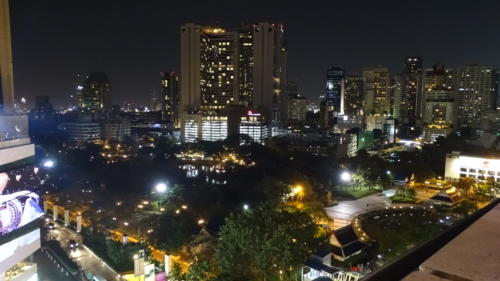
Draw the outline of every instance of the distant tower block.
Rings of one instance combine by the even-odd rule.
[[[10,25],[10,12],[8,0],[0,0],[0,80],[1,84],[0,93],[0,112],[5,111],[3,112],[9,113],[13,111],[14,95],[13,70],[12,59],[11,34]]]

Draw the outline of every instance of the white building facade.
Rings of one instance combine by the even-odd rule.
[[[483,181],[489,178],[493,178],[496,182],[500,182],[500,158],[491,158],[475,156],[469,156],[463,155],[459,152],[455,151],[446,155],[445,178],[454,179],[469,177]]]
[[[265,139],[269,137],[269,129],[268,127],[259,113],[254,113],[250,111],[246,116],[241,117],[241,119],[239,127],[239,131],[240,135],[247,135],[253,139],[257,143],[263,144]]]

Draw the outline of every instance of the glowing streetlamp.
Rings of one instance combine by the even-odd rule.
[[[53,168],[55,164],[56,163],[52,160],[48,159],[49,160],[45,160],[43,163],[43,167],[48,168]]]
[[[246,210],[244,211],[249,210],[249,205],[248,204],[244,204],[243,207],[243,209]]]
[[[156,192],[161,193],[165,193],[167,190],[167,185],[164,183],[159,183],[155,185],[155,188]]]
[[[352,178],[352,176],[349,172],[345,171],[341,173],[340,177],[342,181],[346,182],[350,182]]]
[[[293,197],[296,197],[297,200],[299,200],[303,198],[304,196],[304,189],[302,185],[294,185],[296,186],[292,186],[291,190],[291,194],[289,194]]]
[[[153,204],[154,210],[158,211],[160,204],[162,204],[166,193],[168,188],[166,183],[162,182],[155,184],[154,188],[156,192],[159,195],[157,200],[154,200],[152,204]]]

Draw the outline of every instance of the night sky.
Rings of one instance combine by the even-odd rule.
[[[487,64],[500,69],[500,1],[436,1],[292,1],[188,1],[156,0],[152,1],[98,0],[73,1],[45,0],[11,0],[16,96],[33,97],[39,95],[49,95],[52,103],[59,106],[66,103],[77,73],[86,74],[91,71],[105,71],[111,79],[113,102],[120,105],[123,101],[145,102],[154,88],[158,88],[160,71],[179,70],[179,26],[188,21],[203,24],[220,23],[228,29],[238,28],[242,22],[254,22],[264,20],[284,23],[289,47],[289,78],[298,82],[303,94],[317,101],[324,87],[325,68],[330,65],[344,66],[348,72],[359,72],[362,67],[381,65],[389,67],[392,72],[400,72],[405,55],[422,55],[426,67],[440,61],[451,67],[474,63]]]

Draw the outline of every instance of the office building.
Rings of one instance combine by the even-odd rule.
[[[249,25],[244,25],[239,31],[237,35],[237,58],[238,62],[236,66],[237,70],[238,98],[238,103],[247,106],[253,106],[253,90],[254,92],[253,83],[254,83],[253,78],[254,58],[253,54],[254,36],[254,31],[253,26]]]
[[[389,90],[390,75],[388,69],[384,67],[376,67],[374,68],[365,68],[363,71],[365,99],[365,114],[388,115],[390,111],[390,107],[391,103],[390,98],[390,88]]]
[[[399,121],[405,121],[401,119],[401,109],[406,107],[407,101],[404,97],[403,84],[403,80],[402,75],[395,75],[391,77],[390,88],[390,94],[392,106],[391,104],[390,109],[390,115],[394,118]]]
[[[343,133],[354,128],[358,128],[361,129],[365,126],[363,126],[365,117],[364,115],[348,115],[346,114],[337,119],[337,124],[335,124],[335,129]]]
[[[201,134],[202,133],[201,128],[201,114],[191,114],[183,112],[181,119],[183,123],[182,122],[181,137],[181,142],[190,143],[194,143],[202,139]]]
[[[193,143],[199,141],[221,141],[226,139],[228,135],[228,116],[219,114],[204,113],[190,114],[184,113],[184,116],[182,116],[183,124],[181,132],[181,141],[187,143]]]
[[[345,81],[344,107],[344,114],[352,116],[357,115],[363,115],[364,113],[365,100],[364,95],[364,78],[360,75],[347,75]]]
[[[480,129],[487,123],[488,114],[496,108],[495,103],[495,96],[497,93],[497,76],[494,70],[490,67],[482,65],[470,65],[457,69],[455,72],[456,85],[454,90],[455,94],[455,100],[457,104],[457,125],[461,127],[470,127]]]
[[[390,117],[390,118],[385,119],[383,126],[383,133],[385,136],[388,143],[394,143],[395,139],[395,119],[394,119]]]
[[[180,98],[181,110],[191,112],[199,110],[212,110],[223,109],[227,104],[234,103],[237,97],[237,88],[236,69],[237,59],[235,39],[237,34],[226,30],[220,27],[201,26],[191,23],[181,26],[181,47]]]
[[[286,94],[287,80],[288,71],[287,70],[287,46],[284,37],[284,26],[281,24],[275,24],[264,22],[260,22],[254,26],[254,55],[253,83],[254,87],[253,102],[253,108],[262,114],[266,120],[270,120],[273,126],[282,125],[286,124],[288,116],[287,112],[288,98]]]
[[[447,136],[451,132],[454,125],[456,116],[455,100],[453,88],[453,74],[452,70],[448,69],[442,64],[436,64],[430,69],[426,69],[424,73],[424,105],[422,118],[424,127],[423,131],[424,135],[424,140],[427,142],[432,142],[441,136]]]
[[[336,122],[336,118],[343,113],[343,102],[345,86],[345,71],[340,67],[334,67],[332,66],[327,69],[326,78],[326,82],[325,93],[320,96],[320,128],[325,130],[332,129]]]
[[[13,70],[12,57],[11,34],[9,0],[1,0],[0,3],[0,112],[5,111],[3,112],[9,113],[13,111],[14,99],[14,93]]]
[[[125,138],[131,135],[131,125],[130,123],[123,120],[108,120],[110,121],[106,121],[101,124],[102,130],[102,138],[105,140],[114,140],[121,141],[125,140]]]
[[[422,117],[423,113],[423,103],[424,105],[423,92],[424,87],[423,78],[423,57],[411,56],[406,58],[405,58],[402,76],[403,90],[402,101],[404,101],[404,106],[400,106],[400,119],[402,123],[411,126],[415,126]]]
[[[78,145],[83,145],[89,143],[98,143],[102,140],[101,124],[95,121],[91,120],[77,120],[72,122],[64,122],[58,125],[58,129],[66,133],[69,141],[74,143]]]
[[[74,82],[74,88],[72,92],[70,92],[69,97],[68,111],[70,111],[77,110],[81,105],[82,95],[82,91],[84,88],[85,77],[79,74],[76,74]]]
[[[179,111],[179,78],[176,72],[161,72],[161,88],[162,110],[162,119],[172,125],[176,128],[180,128]]]
[[[288,119],[288,98],[286,94],[287,74],[287,54],[283,26],[264,22],[249,26],[243,26],[238,32],[228,31],[220,27],[209,27],[196,25],[192,23],[185,24],[181,28],[181,59],[179,112],[186,112],[182,116],[187,117],[191,114],[214,115],[224,115],[223,112],[227,107],[238,104],[246,106],[259,112],[275,126],[285,125]],[[185,120],[181,120],[180,125],[187,124]]]
[[[334,117],[343,114],[344,97],[345,85],[345,72],[343,68],[339,67],[334,67],[332,66],[327,69],[326,80],[326,90],[324,95],[322,98],[322,102],[324,102],[328,105],[332,106],[333,110]]]
[[[432,68],[426,69],[424,73],[424,88],[425,92],[429,92],[435,90],[448,90],[453,91],[453,70],[445,67],[445,65],[441,64],[435,64]]]
[[[240,135],[246,135],[250,137],[254,141],[261,144],[264,144],[264,140],[269,136],[269,129],[264,119],[260,113],[249,111],[246,115],[241,117],[241,119],[239,127],[239,131]]]
[[[485,181],[489,178],[493,178],[496,182],[500,182],[500,158],[471,155],[466,155],[458,151],[454,151],[446,155],[445,174],[445,178],[452,179],[456,179],[468,177],[471,177],[477,180]]]
[[[306,115],[308,108],[309,102],[305,96],[295,95],[297,96],[289,96],[288,115],[289,123],[301,123],[305,121]]]
[[[94,112],[99,112],[111,108],[111,91],[110,82],[108,76],[103,72],[91,72],[86,78],[82,89],[80,101],[80,108],[85,111]]]
[[[228,135],[228,117],[219,115],[207,115],[202,117],[202,141],[222,141],[226,139]]]
[[[371,114],[373,115],[366,115],[365,118],[366,130],[368,131],[372,131],[376,129],[381,131],[383,130],[385,121],[387,117],[382,115],[377,115]]]
[[[304,96],[300,95],[298,85],[295,81],[288,81],[287,91],[288,99],[288,127],[290,128],[299,129],[303,126],[305,121],[309,103],[308,99]]]
[[[283,35],[283,26],[278,24],[261,23],[251,26],[243,27],[240,32],[227,31],[220,27],[205,27],[190,23],[181,26],[181,73],[180,77],[181,105],[181,111],[211,110],[224,108],[226,104],[240,103],[258,108],[267,108],[266,114],[272,115],[273,105],[279,104],[280,94],[285,92],[286,82],[286,47]]]

